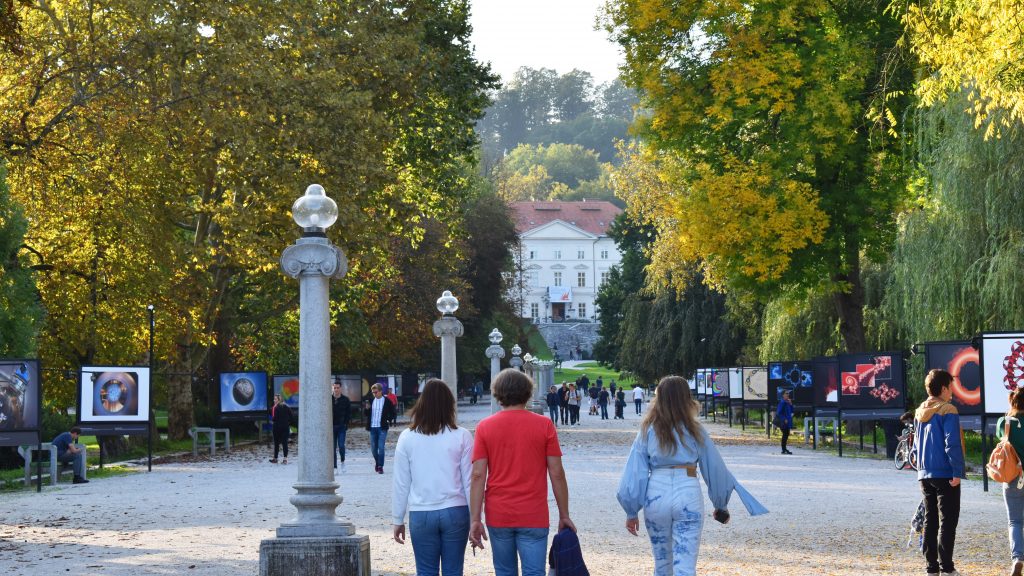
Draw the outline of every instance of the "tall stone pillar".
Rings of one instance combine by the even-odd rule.
[[[501,369],[500,365],[500,361],[505,355],[504,349],[500,346],[503,336],[495,327],[489,335],[489,339],[492,344],[485,351],[486,357],[490,359],[490,364],[491,382],[492,386],[495,379]],[[498,412],[500,408],[494,395],[492,387],[490,404],[491,414]]]

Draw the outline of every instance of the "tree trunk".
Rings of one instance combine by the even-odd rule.
[[[838,291],[833,295],[834,303],[839,319],[839,329],[844,341],[847,354],[864,352],[866,348],[863,311],[864,303],[863,285],[860,276],[859,256],[855,253],[848,257],[848,263],[847,272],[836,274],[832,279],[837,283],[844,284],[849,287],[844,291]]]
[[[191,375],[185,376],[176,375],[169,378],[168,383],[168,438],[174,440],[181,440],[188,437],[188,433],[193,424],[193,401]]]

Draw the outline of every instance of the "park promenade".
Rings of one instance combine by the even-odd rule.
[[[269,464],[267,446],[239,446],[227,454],[193,459],[191,455],[154,466],[153,471],[95,480],[87,484],[0,495],[0,575],[87,575],[200,574],[204,576],[236,576],[257,574],[259,544],[296,511],[288,502],[297,473],[296,457],[287,465]],[[845,457],[806,448],[799,439],[791,443],[795,456],[779,456],[776,442],[720,424],[706,423],[734,474],[772,511],[769,515],[751,519],[737,502],[732,503],[733,520],[725,527],[707,518],[698,568],[700,575],[898,575],[923,574],[920,556],[905,547],[910,519],[920,498],[915,473],[896,471],[888,460]],[[636,539],[623,528],[624,516],[615,499],[617,484],[639,421],[630,404],[623,422],[582,415],[582,426],[558,428],[570,487],[571,516],[577,525],[587,565],[594,576],[650,575],[653,567],[645,531]],[[390,433],[384,476],[374,473],[365,430],[351,430],[348,440],[348,472],[339,478],[344,501],[337,511],[355,524],[357,533],[370,535],[373,575],[413,575],[412,548],[391,541],[390,508],[392,454],[398,431]],[[1008,560],[1004,510],[998,486],[986,494],[979,480],[965,482],[956,556],[959,570],[966,576],[1002,575]],[[489,549],[473,555],[467,550],[466,575],[492,574]],[[460,405],[460,422],[471,428],[488,413],[486,400],[475,406]]]

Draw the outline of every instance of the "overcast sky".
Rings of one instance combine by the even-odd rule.
[[[617,68],[623,59],[617,47],[609,41],[606,32],[594,29],[596,17],[605,0],[472,0],[473,42],[477,59],[491,64],[492,70],[508,81],[519,67],[550,68],[563,75],[575,68],[591,72],[597,85],[612,80],[618,75]]]

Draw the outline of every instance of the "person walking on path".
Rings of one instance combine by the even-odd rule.
[[[569,413],[568,402],[569,385],[567,381],[563,381],[562,385],[558,392],[559,394],[559,406],[562,426],[567,425]]]
[[[590,415],[598,415],[598,402],[599,390],[598,386],[594,385],[586,392],[590,398],[589,405],[590,409],[589,410]]]
[[[646,398],[646,395],[644,391],[639,385],[640,384],[635,384],[634,388],[632,391],[632,396],[635,407],[636,415],[642,414],[643,404]]]
[[[933,369],[925,377],[925,387],[929,396],[915,411],[916,438],[914,447],[917,453],[918,475],[925,503],[925,514],[922,549],[926,560],[927,573],[931,575],[960,576],[954,566],[953,554],[960,509],[961,492],[960,483],[965,476],[964,449],[958,411],[951,402],[953,378],[948,371]]]
[[[493,392],[503,410],[483,420],[477,425],[473,453],[470,505],[471,524],[469,538],[474,547],[483,547],[483,540],[490,539],[495,576],[514,576],[520,573],[517,564],[521,563],[523,576],[544,576],[549,520],[547,489],[549,479],[558,511],[557,531],[566,528],[577,531],[569,515],[568,487],[561,459],[561,452],[555,427],[547,419],[525,410],[532,396],[533,382],[527,375],[514,369],[505,369],[494,379]]]
[[[788,440],[793,423],[793,408],[789,390],[784,390],[778,404],[776,412],[776,426],[781,430],[781,453],[785,455],[790,455],[793,453],[787,449]]]
[[[623,390],[619,389],[616,394],[615,401],[615,419],[625,419],[623,414],[625,405],[626,405],[625,398],[625,394]]]
[[[390,423],[395,417],[395,407],[388,399],[383,396],[381,386],[375,383],[370,387],[373,398],[365,412],[366,428],[370,434],[371,452],[375,462],[375,471],[379,474],[383,474],[386,438]]]
[[[78,443],[81,430],[77,426],[56,436],[50,443],[57,449],[57,460],[63,464],[71,463],[73,467],[73,483],[77,485],[90,482],[85,478],[86,472],[86,447]]]
[[[550,418],[553,424],[557,425],[559,416],[558,412],[559,410],[559,395],[556,387],[553,384],[549,389],[546,399],[547,405],[549,410]]]
[[[340,380],[335,380],[332,386],[332,416],[334,443],[337,450],[331,450],[334,454],[334,468],[338,468],[339,454],[341,463],[341,471],[343,474],[346,470],[345,459],[346,456],[345,447],[348,426],[351,415],[351,402],[349,398],[342,394],[342,388]]]
[[[269,460],[272,463],[278,463],[279,449],[283,448],[283,464],[287,464],[288,451],[289,451],[288,443],[291,430],[292,414],[290,407],[285,404],[281,395],[278,394],[274,396],[274,404],[271,412],[272,428],[272,432],[274,444],[274,451],[273,458]]]
[[[579,425],[580,409],[580,405],[582,401],[582,394],[575,384],[570,384],[568,393],[567,394],[567,404],[569,411],[570,421],[570,425]]]
[[[600,408],[601,416],[601,420],[608,420],[608,404],[610,393],[606,390],[600,387],[598,402]]]
[[[704,519],[704,500],[696,475],[699,468],[715,511],[714,518],[725,525],[729,520],[728,503],[734,489],[750,514],[754,517],[768,512],[731,474],[710,437],[697,420],[699,405],[693,400],[686,380],[677,376],[667,376],[659,382],[656,395],[641,424],[640,430],[632,446],[617,492],[617,498],[626,515],[625,527],[630,534],[637,536],[639,525],[638,513],[643,508],[644,520],[651,543],[655,564],[655,576],[691,576],[696,574],[696,565]]]
[[[467,429],[458,427],[456,423],[456,401],[447,385],[439,379],[429,379],[410,414],[410,426],[400,434],[395,452],[392,503],[393,539],[400,544],[405,542],[405,515],[409,514],[409,535],[412,541],[417,576],[437,576],[439,572],[446,576],[462,576],[465,550],[469,531],[469,498],[473,437]]]
[[[1021,576],[1024,569],[1024,478],[1019,478],[1003,485],[1004,502],[1006,507],[1011,558],[1011,576]],[[1005,416],[999,419],[996,425],[996,433],[999,440],[1006,438],[1007,425],[1009,428],[1009,440],[1018,455],[1024,454],[1024,429],[1021,419],[1024,414],[1024,388],[1015,388],[1009,395],[1009,410]]]

